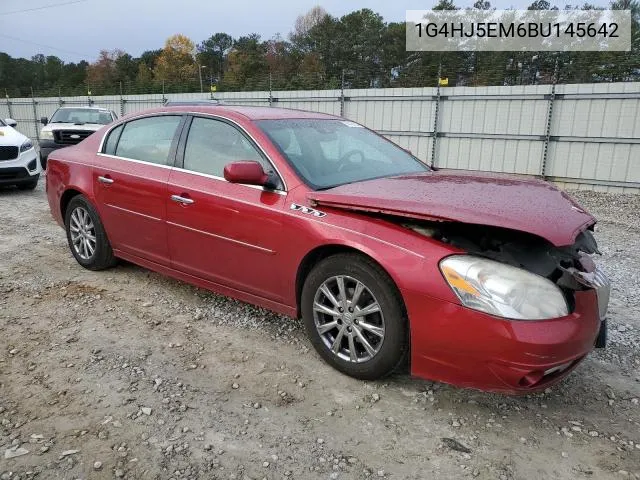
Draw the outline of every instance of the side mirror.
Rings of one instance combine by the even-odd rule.
[[[17,126],[17,122],[14,120],[10,118],[6,118],[5,121],[6,124],[11,127],[15,127]]]
[[[46,125],[48,124],[48,120],[47,117],[41,117],[40,122],[41,124]]]
[[[224,169],[224,179],[231,183],[238,183],[263,186],[270,188],[275,188],[273,182],[269,175],[264,170],[261,164],[255,161],[236,161],[226,165]]]

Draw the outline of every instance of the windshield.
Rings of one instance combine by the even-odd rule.
[[[86,123],[97,124],[110,124],[113,120],[111,113],[107,110],[92,109],[84,108],[64,108],[56,111],[49,122],[54,123],[65,123],[82,124]]]
[[[345,184],[383,177],[428,171],[429,168],[404,150],[384,138],[353,122],[335,119],[288,119],[286,120],[264,120],[256,122],[280,150],[304,181],[315,190],[326,189]]]

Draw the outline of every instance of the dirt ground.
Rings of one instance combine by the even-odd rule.
[[[347,479],[374,478],[407,479],[437,478],[520,479],[640,478],[640,196],[579,193],[577,198],[600,219],[597,236],[603,255],[600,261],[615,283],[610,311],[610,345],[606,350],[594,352],[566,381],[542,394],[515,398],[456,388],[399,375],[380,382],[364,382],[345,377],[325,365],[310,347],[299,322],[218,296],[126,263],[98,274],[80,268],[68,250],[64,233],[51,219],[42,184],[34,192],[0,189],[0,479],[112,479]]]

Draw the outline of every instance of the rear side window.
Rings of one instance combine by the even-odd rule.
[[[122,132],[124,125],[120,125],[111,131],[108,136],[104,146],[103,153],[111,155],[115,155],[117,143]]]
[[[144,118],[126,123],[117,143],[115,155],[121,157],[138,160],[167,166],[169,154],[174,137],[182,116],[172,115],[170,116],[159,116]]]

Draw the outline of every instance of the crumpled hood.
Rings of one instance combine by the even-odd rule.
[[[499,227],[527,232],[543,238],[556,246],[572,245],[579,233],[595,223],[595,219],[566,194],[548,182],[522,177],[497,174],[440,170],[421,174],[377,179],[349,184],[322,191],[310,192],[308,197],[312,204],[357,211],[376,212],[411,218],[438,221],[450,221]]]

